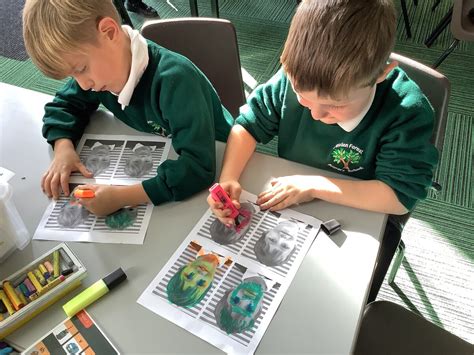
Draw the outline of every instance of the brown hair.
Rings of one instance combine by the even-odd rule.
[[[84,44],[95,44],[97,39],[97,25],[102,18],[109,17],[121,24],[118,13],[111,0],[27,0],[23,10],[23,36],[26,49],[35,65],[47,76],[57,79],[63,79],[71,69],[64,60],[63,54],[74,52],[80,52],[80,46]]]
[[[348,94],[349,90],[358,87],[373,85],[378,77],[382,73],[394,45],[396,26],[396,14],[394,6],[391,0],[304,0],[298,7],[292,21],[281,58],[283,68],[292,82],[295,89],[299,91],[317,91],[319,95],[336,98]]]

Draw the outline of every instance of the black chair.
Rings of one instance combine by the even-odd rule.
[[[366,306],[361,322],[357,339],[354,348],[354,355],[470,355],[474,354],[474,346],[430,322],[424,318],[394,303],[386,301],[377,301]]]
[[[435,114],[435,123],[432,135],[431,141],[437,149],[440,157],[442,152],[447,119],[447,112],[450,93],[450,84],[448,79],[440,73],[420,63],[406,57],[393,53],[389,59],[398,61],[400,66],[408,75],[411,79],[415,81],[427,97],[434,108]],[[389,283],[393,282],[397,271],[403,259],[404,255],[405,245],[401,239],[403,227],[409,218],[410,213],[400,216],[390,216],[387,222],[387,226],[384,233],[370,290],[367,303],[373,302],[376,298],[397,248],[399,251],[394,261],[392,270],[389,277]],[[439,191],[441,187],[435,182],[432,187]]]
[[[203,71],[215,88],[223,104],[235,118],[239,114],[239,109],[245,102],[245,98],[237,40],[235,28],[230,21],[212,18],[180,18],[176,19],[147,21],[143,26],[141,32],[144,37],[149,39],[168,49],[184,55]]]

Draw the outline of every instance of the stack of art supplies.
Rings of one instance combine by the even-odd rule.
[[[69,292],[80,285],[81,281],[86,275],[86,269],[65,243],[57,246],[12,275],[1,281],[0,289],[0,339],[12,332]]]

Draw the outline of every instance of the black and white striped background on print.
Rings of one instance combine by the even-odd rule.
[[[125,172],[125,167],[126,163],[134,153],[134,147],[138,144],[144,145],[150,147],[152,151],[151,153],[153,165],[151,169],[144,175],[140,177],[140,180],[145,180],[156,176],[156,171],[158,167],[162,162],[165,143],[163,142],[159,142],[127,141],[123,150],[123,152],[118,164],[117,170],[114,174],[113,178],[118,179],[131,179]]]
[[[273,228],[279,223],[279,219],[281,215],[279,212],[271,212],[265,213],[261,211],[253,215],[250,227],[245,236],[238,242],[234,244],[224,245],[220,245],[224,248],[229,250],[238,255],[242,255],[258,262],[254,250],[255,244],[262,235],[265,232]],[[286,276],[292,267],[296,258],[301,251],[303,246],[314,226],[307,224],[305,228],[299,230],[295,250],[287,261],[281,265],[273,267],[265,266],[281,276]],[[202,237],[212,240],[209,229],[216,218],[213,214],[205,222],[197,234]]]
[[[137,217],[132,225],[122,230],[112,229],[105,224],[105,217],[98,217],[91,213],[89,213],[87,219],[78,225],[72,228],[64,227],[58,224],[58,217],[64,205],[69,202],[69,197],[61,196],[56,203],[45,224],[45,229],[79,232],[88,232],[97,231],[106,232],[134,234],[139,234],[146,210],[147,205],[140,205],[136,207]]]
[[[227,334],[218,328],[214,315],[214,311],[217,304],[227,290],[236,288],[242,281],[242,278],[246,271],[245,267],[233,262],[229,267],[227,263],[217,269],[214,278],[212,285],[203,300],[191,308],[179,307],[169,303],[173,307],[177,308],[184,313],[195,319],[199,319],[211,325],[224,334]],[[190,245],[189,245],[178,258],[170,269],[166,273],[152,292],[155,295],[168,302],[166,287],[172,276],[182,267],[196,258],[196,250]],[[245,346],[249,344],[253,337],[280,288],[280,284],[276,283],[273,287],[264,294],[262,311],[255,323],[253,328],[242,333],[227,335],[234,340]]]

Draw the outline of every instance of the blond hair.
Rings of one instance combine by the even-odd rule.
[[[97,44],[97,26],[100,20],[106,17],[110,17],[120,24],[120,17],[111,0],[27,0],[23,10],[23,35],[26,49],[35,65],[47,76],[57,79],[63,79],[72,68],[64,60],[64,54],[81,52],[80,47],[85,44]]]
[[[298,7],[292,21],[281,58],[282,66],[297,91],[317,91],[319,95],[336,98],[347,95],[351,89],[375,84],[376,79],[382,74],[394,44],[396,27],[396,14],[394,6],[391,0],[304,0]]]

